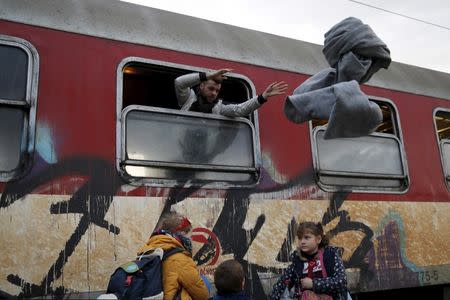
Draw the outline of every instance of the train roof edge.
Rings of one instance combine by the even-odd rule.
[[[121,1],[101,0],[90,1],[78,0],[41,0],[37,1],[17,0],[1,0],[0,19],[104,38],[196,54],[304,74],[312,75],[329,66],[322,53],[322,46],[302,41],[210,21]],[[450,74],[400,63],[393,62],[388,70],[381,69],[366,85],[450,100]]]

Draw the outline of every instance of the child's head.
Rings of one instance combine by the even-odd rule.
[[[243,268],[241,264],[237,260],[231,259],[223,262],[218,266],[214,274],[214,281],[218,294],[226,294],[238,292],[243,289],[245,280],[245,276]]]
[[[297,236],[299,239],[299,243],[300,243],[299,247],[301,251],[307,254],[312,254],[316,252],[319,248],[323,248],[328,245],[329,242],[327,237],[324,233],[322,225],[320,222],[316,223],[312,222],[303,222],[298,225],[297,232]]]
[[[188,218],[182,215],[175,212],[169,212],[164,215],[161,219],[160,224],[157,228],[173,233],[180,233],[184,234],[189,233],[192,228],[191,222],[188,219]]]

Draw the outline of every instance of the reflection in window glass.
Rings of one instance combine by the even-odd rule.
[[[327,120],[312,120],[312,126],[314,131],[313,135],[314,157],[314,166],[317,173],[318,182],[325,190],[334,191],[338,190],[389,191],[404,191],[408,185],[407,169],[404,158],[402,141],[399,132],[394,106],[384,101],[372,100],[380,106],[384,119],[373,134],[355,138],[341,138],[325,140],[324,135],[326,127],[319,127],[327,124]]]
[[[149,111],[131,110],[126,116],[126,156],[125,169],[128,174],[134,177],[143,177],[157,179],[209,181],[219,181],[238,182],[248,184],[255,180],[256,171],[254,158],[253,135],[251,125],[246,122],[212,118]]]
[[[403,170],[401,160],[401,155],[400,146],[397,140],[383,136],[367,136],[356,138],[332,139],[326,140],[323,138],[325,131],[322,130],[317,133],[319,164],[320,169],[324,171],[336,171],[356,173],[367,173],[385,175],[403,175]]]
[[[26,93],[28,70],[28,57],[25,51],[20,48],[2,45],[0,49],[0,99],[26,101]]]
[[[24,112],[18,108],[14,108],[0,107],[0,171],[11,171],[17,168],[20,164],[21,148],[21,139],[24,134],[23,125],[24,121]]]
[[[223,119],[209,116],[198,116],[175,114],[170,110],[162,112],[149,109],[144,111],[140,110],[131,110],[126,115],[126,148],[124,167],[126,173],[133,177],[172,180],[181,180],[195,182],[207,182],[216,181],[243,184],[251,184],[257,181],[257,171],[254,158],[254,151],[253,130],[249,122],[243,121]]]
[[[192,164],[229,165],[248,167],[253,166],[253,155],[252,134],[250,126],[245,123],[203,118],[138,111],[131,111],[127,116],[127,155],[129,159],[146,160]]]

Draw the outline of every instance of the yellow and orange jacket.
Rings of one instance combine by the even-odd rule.
[[[207,300],[209,297],[208,290],[199,274],[196,264],[187,250],[173,254],[166,258],[163,262],[162,269],[164,300],[173,300],[174,297],[179,289],[181,289],[181,300]],[[138,255],[157,248],[160,248],[166,251],[176,248],[180,248],[185,249],[180,241],[169,235],[161,234],[157,235],[152,235],[145,245],[138,250]]]

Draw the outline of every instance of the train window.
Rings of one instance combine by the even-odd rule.
[[[0,57],[2,60],[2,67],[0,70],[0,98],[21,101],[25,101],[28,72],[27,66],[28,62],[28,57],[26,52],[20,48],[8,45],[2,45],[0,48]]]
[[[0,149],[0,181],[8,181],[16,178],[22,175],[29,166],[30,157],[33,150],[34,144],[35,105],[37,93],[38,65],[38,57],[37,52],[33,46],[26,41],[18,38],[2,35],[0,35]]]
[[[404,192],[408,186],[408,176],[398,118],[393,104],[386,100],[373,98],[372,101],[376,102],[381,108],[383,115],[383,121],[372,135],[355,138],[343,138],[324,140],[327,120],[315,120],[311,121],[314,166],[319,185],[326,191],[337,191],[341,190],[354,191],[361,191]]]
[[[218,187],[233,186],[249,186],[258,182],[260,163],[256,112],[247,118],[229,118],[222,116],[180,110],[177,104],[174,87],[174,81],[179,75],[202,70],[186,66],[133,57],[123,60],[118,69],[118,98],[117,113],[119,119],[117,131],[118,136],[117,167],[122,176],[131,183],[139,185],[143,184],[173,186],[189,184],[196,186],[205,185]],[[246,100],[254,94],[254,88],[250,81],[242,76],[228,76],[222,85],[220,97],[229,103],[233,99]]]
[[[439,144],[443,169],[446,182],[450,188],[450,110],[436,110],[434,117],[437,136]]]

